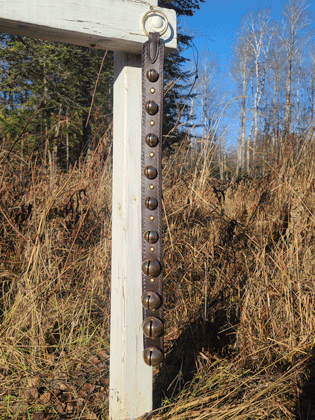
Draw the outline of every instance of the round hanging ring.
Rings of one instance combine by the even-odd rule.
[[[166,33],[166,32],[168,28],[168,21],[167,17],[162,11],[152,9],[154,10],[150,10],[144,14],[141,20],[141,27],[144,33],[148,36],[149,36],[149,34],[145,28],[145,22],[148,17],[148,16],[153,14],[155,15],[159,15],[164,19],[165,23],[165,28],[160,32],[160,36],[161,36]],[[156,31],[154,32],[158,32],[160,31]]]

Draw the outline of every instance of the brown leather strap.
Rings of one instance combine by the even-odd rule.
[[[143,292],[142,299],[144,321],[142,325],[144,334],[144,360],[148,365],[157,366],[163,359],[164,327],[163,323],[162,290],[162,197],[161,188],[162,184],[161,171],[162,137],[163,95],[163,80],[164,46],[160,41],[159,33],[150,33],[148,41],[143,45],[142,56],[142,176],[141,184],[142,192],[142,275]]]

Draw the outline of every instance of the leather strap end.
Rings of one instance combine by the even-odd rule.
[[[149,48],[150,60],[152,64],[155,63],[158,57],[159,51],[160,36],[159,33],[151,32],[149,34]]]

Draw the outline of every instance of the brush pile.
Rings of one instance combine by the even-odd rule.
[[[313,353],[315,341],[315,182],[314,143],[310,141],[286,151],[282,159],[262,172],[261,167],[249,174],[220,181],[215,160],[186,150],[184,143],[174,154],[164,157],[164,276],[166,336],[166,362],[155,374],[156,410],[142,419],[310,419],[315,417],[315,359]],[[90,159],[62,172],[43,163],[22,160],[6,150],[1,151],[0,183],[0,253],[0,419],[108,419],[108,407],[111,205],[111,160],[101,160],[100,144]]]

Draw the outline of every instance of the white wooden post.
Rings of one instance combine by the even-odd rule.
[[[147,39],[141,28],[140,22],[143,15],[149,11],[149,5],[156,6],[158,0],[56,0],[52,2],[45,0],[0,0],[0,31],[37,38],[123,52],[115,53],[114,74],[114,129],[113,152],[113,205],[112,228],[112,262],[110,356],[110,420],[133,420],[152,409],[152,368],[145,364],[142,357],[143,346],[141,297],[142,291],[141,258],[141,184],[140,176],[141,166],[141,67],[140,56],[142,45]],[[176,46],[176,15],[173,10],[161,9],[167,17],[169,24],[167,31],[163,36],[165,43],[165,52],[169,54]]]
[[[115,53],[114,77],[114,121],[113,164],[112,261],[111,306],[110,361],[110,420],[134,419],[152,410],[152,368],[145,364],[142,357],[143,346],[141,294],[142,296],[141,252],[141,148],[141,57],[122,53]]]

